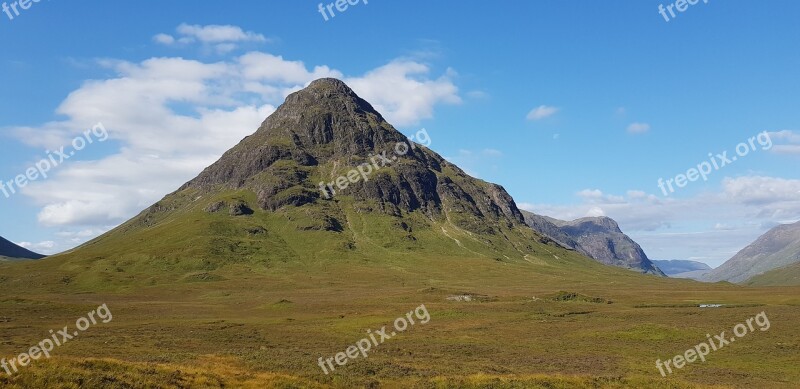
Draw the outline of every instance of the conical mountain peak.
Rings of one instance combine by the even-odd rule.
[[[314,81],[307,87],[288,96],[284,104],[265,120],[255,134],[246,138],[177,192],[191,193],[192,197],[219,198],[234,191],[255,195],[244,205],[252,210],[313,213],[334,226],[344,226],[347,213],[351,210],[381,214],[390,217],[405,217],[412,213],[431,221],[454,223],[455,227],[472,233],[493,235],[514,225],[524,225],[523,217],[510,195],[500,186],[472,178],[434,152],[411,141],[393,127],[367,102],[340,80],[328,78]],[[217,203],[211,203],[208,209],[220,209]]]

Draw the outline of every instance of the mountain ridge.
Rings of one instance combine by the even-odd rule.
[[[24,248],[0,236],[0,260],[4,257],[9,260],[22,259],[40,259],[46,256],[39,254]]]
[[[527,211],[522,211],[527,224],[536,231],[550,238],[565,247],[579,252],[607,265],[637,270],[646,274],[666,276],[646,255],[639,245],[629,237],[623,233],[616,221],[607,217],[586,217],[570,221],[565,221],[532,213]]]

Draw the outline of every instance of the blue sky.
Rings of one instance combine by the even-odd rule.
[[[4,36],[0,61],[0,179],[7,182],[99,122],[108,130],[108,141],[94,142],[8,199],[0,191],[0,235],[46,254],[66,250],[126,220],[191,178],[254,129],[291,92],[322,76],[341,77],[407,135],[426,127],[432,139],[431,147],[475,176],[504,185],[522,208],[565,219],[594,215],[612,216],[655,259],[697,259],[717,266],[775,224],[800,220],[800,108],[800,32],[796,18],[800,2],[781,0],[759,3],[741,0],[698,2],[667,23],[657,10],[662,1],[612,2],[578,1],[444,2],[372,0],[352,6],[325,22],[315,1],[121,2],[41,0],[11,19],[0,12],[0,36]],[[657,185],[659,178],[670,179],[724,151],[732,155],[737,144],[766,131],[773,146],[767,150],[760,146],[735,162],[665,197]]]

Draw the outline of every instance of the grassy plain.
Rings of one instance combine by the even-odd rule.
[[[353,388],[800,388],[800,287],[750,287],[665,279],[604,266],[567,251],[503,230],[484,241],[452,224],[407,215],[404,226],[397,227],[397,220],[354,211],[341,211],[345,226],[340,232],[321,230],[318,209],[301,207],[287,211],[238,217],[204,212],[207,202],[189,208],[160,203],[161,214],[148,213],[76,251],[41,260],[0,263],[0,357],[12,358],[67,325],[105,302],[113,314],[113,321],[92,327],[54,352],[51,359],[37,361],[10,377],[0,370],[0,388]],[[379,329],[423,303],[431,314],[430,323],[416,325],[373,349],[368,359],[358,358],[326,376],[317,364],[318,357],[331,357],[366,336],[366,331]],[[727,331],[764,310],[772,327],[750,334],[663,379],[656,368],[655,359],[668,359],[706,340],[706,335]],[[474,301],[451,301],[448,297],[467,294],[482,296]],[[253,201],[242,194],[229,194],[228,200]],[[698,304],[725,304],[724,308],[700,309]],[[527,253],[517,250],[530,242]]]

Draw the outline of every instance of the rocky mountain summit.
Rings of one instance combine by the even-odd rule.
[[[522,211],[527,224],[537,232],[552,239],[566,248],[572,249],[584,254],[604,264],[636,270],[644,273],[665,276],[665,275],[656,265],[652,263],[638,244],[622,232],[616,221],[607,217],[593,217],[583,218],[572,221],[565,221],[531,213],[526,211]]]
[[[333,182],[357,166],[375,161],[375,153],[384,158],[373,176],[357,185],[353,185],[342,193],[360,202],[375,201],[373,205],[362,204],[366,211],[376,211],[397,216],[405,212],[420,211],[435,219],[452,210],[510,225],[523,223],[522,215],[510,196],[501,186],[472,179],[461,170],[427,148],[409,143],[408,138],[396,130],[367,102],[359,97],[344,82],[334,79],[321,79],[311,83],[307,88],[288,96],[285,103],[261,125],[255,133],[224,154],[221,159],[206,169],[196,178],[184,185],[180,190],[193,189],[205,192],[227,189],[249,189],[257,194],[257,204],[251,204],[265,210],[275,210],[288,206],[332,202],[320,188],[319,182]],[[460,220],[458,226],[474,232],[487,232],[487,226]],[[397,144],[405,144],[408,150],[400,156],[396,154]],[[380,170],[380,166],[390,161],[390,169]]]

